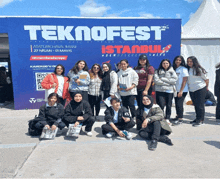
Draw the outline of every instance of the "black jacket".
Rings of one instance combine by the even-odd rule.
[[[75,123],[77,120],[78,116],[83,116],[84,120],[79,121],[77,122],[81,122],[80,123],[85,121],[90,117],[93,115],[92,112],[90,105],[87,101],[83,100],[81,102],[79,105],[74,105],[74,100],[72,100],[66,107],[65,109],[64,120],[65,121],[69,123]]]
[[[37,116],[39,117],[42,124],[45,125],[49,124],[50,125],[52,123],[57,126],[58,126],[59,122],[61,122],[62,117],[63,119],[64,113],[64,108],[62,104],[58,103],[57,102],[57,106],[46,106],[46,104],[44,104],[44,105],[40,107],[39,111],[39,115]]]
[[[125,122],[123,118],[122,117],[130,118],[131,119],[128,109],[122,106],[119,110],[118,113],[118,123],[116,124],[124,124]],[[114,112],[114,111],[112,107],[110,107],[106,109],[105,114],[105,118],[104,118],[105,120],[108,124],[112,122],[113,124]]]
[[[216,78],[215,82],[214,91],[215,97],[216,95],[219,99],[220,97],[220,69],[216,70]]]

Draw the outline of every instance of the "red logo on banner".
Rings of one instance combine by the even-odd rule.
[[[57,61],[63,60],[67,60],[67,57],[69,56],[44,56],[38,55],[40,56],[31,56],[30,59],[32,61],[56,61],[59,60]]]

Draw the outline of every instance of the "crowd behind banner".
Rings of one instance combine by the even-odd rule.
[[[42,86],[46,91],[47,103],[40,107],[39,115],[29,123],[29,132],[35,134],[40,134],[42,129],[61,130],[66,126],[74,123],[74,127],[80,125],[85,126],[85,131],[88,136],[92,136],[92,127],[99,115],[101,101],[109,100],[111,106],[106,105],[105,118],[106,124],[102,125],[102,134],[109,138],[116,135],[130,139],[132,135],[128,130],[136,125],[139,135],[146,140],[151,140],[149,147],[150,150],[155,150],[157,146],[157,142],[163,142],[169,145],[173,145],[172,141],[167,136],[172,132],[171,125],[180,125],[183,121],[184,101],[188,91],[195,109],[196,117],[191,123],[194,128],[203,125],[205,117],[205,105],[216,105],[216,102],[212,93],[208,90],[209,80],[207,76],[207,72],[199,63],[196,57],[192,56],[188,57],[186,63],[182,56],[176,56],[173,61],[172,66],[169,59],[163,59],[156,71],[151,65],[146,55],[142,53],[137,61],[137,66],[133,68],[129,67],[129,63],[125,58],[117,64],[117,68],[114,72],[110,63],[96,64],[95,63],[89,71],[86,61],[80,59],[69,72],[65,78],[65,68],[62,64],[57,65],[53,73],[46,76],[42,82]],[[216,115],[216,119],[220,119],[220,68],[220,64],[217,64],[215,91],[215,96],[217,97]],[[172,101],[174,97],[176,112],[176,117],[171,120]],[[156,94],[156,104],[152,96],[153,86]],[[135,98],[137,102],[138,109],[135,108]]]

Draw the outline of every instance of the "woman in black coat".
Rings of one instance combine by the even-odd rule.
[[[75,127],[80,124],[85,125],[85,131],[88,136],[92,136],[92,132],[91,132],[93,124],[94,124],[95,120],[89,103],[86,101],[82,99],[82,93],[78,92],[72,92],[71,95],[72,99],[70,103],[66,106],[65,111],[64,119],[63,120],[68,127],[70,123],[71,124],[74,124],[74,128]]]
[[[214,93],[217,98],[216,114],[216,121],[217,119],[220,120],[220,63],[219,63],[215,65],[216,69],[216,77],[214,89]]]
[[[42,129],[45,127],[47,127],[49,129],[55,130],[57,127],[62,130],[65,126],[65,125],[62,121],[62,119],[64,115],[64,109],[63,105],[59,103],[59,98],[57,94],[55,93],[51,93],[48,97],[48,102],[42,106],[40,107],[39,111],[38,120],[39,120],[35,125],[36,128],[38,129]]]

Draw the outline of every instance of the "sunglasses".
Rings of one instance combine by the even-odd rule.
[[[93,67],[93,69],[101,69],[98,67]]]

